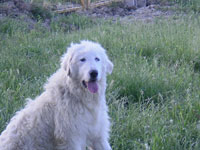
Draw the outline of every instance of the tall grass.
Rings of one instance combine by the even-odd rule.
[[[6,19],[0,26],[0,132],[5,128],[6,124],[12,115],[23,106],[27,97],[33,98],[38,95],[43,91],[43,85],[49,76],[59,68],[59,59],[71,42],[78,42],[83,39],[93,40],[102,44],[107,50],[109,56],[115,65],[114,70],[112,75],[108,77],[107,101],[110,109],[110,114],[112,122],[112,129],[110,142],[114,150],[131,150],[135,149],[142,150],[198,150],[200,147],[200,104],[199,100],[200,96],[199,88],[200,82],[199,66],[200,50],[200,38],[199,17],[194,15],[184,18],[164,20],[156,20],[155,22],[146,24],[141,22],[136,22],[129,24],[114,23],[107,21],[95,21],[85,17],[83,18],[77,15],[72,15],[70,23],[63,15],[52,23],[49,28],[42,27],[40,22],[30,29],[27,23],[20,23],[15,20]],[[73,24],[76,28],[69,28]],[[83,20],[76,21],[78,18]],[[64,21],[64,26],[61,25]]]

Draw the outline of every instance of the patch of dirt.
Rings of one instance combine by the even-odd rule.
[[[26,3],[22,0],[5,0],[7,1],[1,0],[0,3],[0,16],[7,16],[16,17],[22,15],[28,15],[30,10],[30,4]]]
[[[127,7],[122,3],[117,4],[119,5],[110,6],[106,6],[95,8],[91,10],[85,11],[87,12],[81,12],[89,16],[103,18],[108,19],[112,19],[114,20],[119,19],[122,21],[124,21],[129,22],[134,20],[147,21],[147,22],[152,21],[156,18],[160,17],[165,18],[167,18],[175,14],[175,12],[170,9],[173,6],[165,5],[167,6],[162,6],[157,4],[153,5],[150,5],[146,7],[137,8],[133,7]]]
[[[153,21],[156,18],[166,18],[166,19],[174,15],[175,15],[175,11],[170,10],[170,7],[172,6],[168,6],[152,5],[148,5],[150,6],[140,8],[131,13],[132,14],[123,18],[121,18],[121,21],[125,21],[129,22],[135,20],[137,20],[149,22]],[[168,11],[163,11],[166,10]]]
[[[0,0],[0,21],[3,20],[8,17],[11,18],[17,18],[18,21],[22,20],[28,23],[30,29],[33,29],[38,20],[38,19],[43,20],[42,25],[43,26],[49,28],[49,26],[51,18],[51,11],[38,4],[33,3],[33,4],[26,2],[23,0]]]
[[[154,5],[147,4],[150,6],[139,8],[133,7],[129,7],[125,6],[125,4],[121,2],[118,3],[112,3],[111,5],[107,6],[103,6],[92,9],[85,11],[79,11],[78,13],[89,16],[95,18],[99,17],[100,18],[110,19],[114,20],[114,21],[118,19],[122,21],[123,22],[130,22],[134,20],[139,20],[148,22],[153,20],[158,17],[167,18],[173,15],[175,13],[169,8],[173,6],[165,5],[160,5],[158,4]],[[25,2],[22,0],[0,0],[0,19],[7,16],[14,17],[20,17],[24,19],[31,24],[35,24],[37,16],[40,16],[44,21],[45,22],[49,22],[51,19],[51,14],[48,12],[49,10],[42,9],[42,7]],[[156,0],[152,0],[152,2],[152,3]],[[44,23],[47,24],[49,23]]]
[[[130,8],[126,7],[123,3],[116,3],[118,4],[113,4],[112,6],[112,4],[108,6],[103,6],[92,9],[87,11],[86,14],[90,16],[97,17],[102,17],[106,18],[115,17],[123,17],[128,15],[132,15],[130,14],[135,10],[137,9],[134,7]]]

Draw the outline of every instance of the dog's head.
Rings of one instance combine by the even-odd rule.
[[[107,74],[111,74],[112,73],[113,65],[106,54],[105,50],[100,44],[89,41],[83,41],[79,44],[71,44],[71,46],[67,49],[67,53],[62,57],[62,64],[61,62],[62,67],[66,72],[67,75],[73,80],[74,80],[78,81],[83,88],[87,88],[91,93],[96,93],[98,92],[99,82],[101,82],[102,78],[106,76]]]

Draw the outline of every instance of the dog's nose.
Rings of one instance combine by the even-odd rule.
[[[90,76],[91,80],[96,80],[96,79],[98,75],[98,71],[96,70],[91,70],[90,72]]]

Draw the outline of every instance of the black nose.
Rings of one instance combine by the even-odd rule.
[[[90,76],[91,80],[96,80],[96,79],[98,75],[98,74],[97,70],[91,70],[90,72]]]

